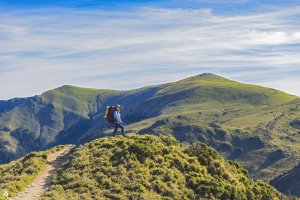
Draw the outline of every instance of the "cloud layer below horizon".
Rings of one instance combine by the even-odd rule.
[[[28,9],[2,10],[0,17],[0,99],[6,99],[18,96],[30,96],[61,85],[68,84],[85,87],[119,89],[130,89],[152,84],[174,81],[190,76],[206,72],[215,73],[236,80],[248,83],[253,83],[275,88],[300,96],[300,67],[300,23],[300,7],[274,9],[262,12],[255,12],[244,14],[219,14],[208,8],[165,8],[154,6],[143,6],[121,11],[117,10],[61,8],[34,8]]]

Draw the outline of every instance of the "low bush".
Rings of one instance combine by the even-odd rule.
[[[172,137],[143,135],[144,136],[117,137],[103,138],[93,141],[74,151],[67,162],[59,169],[57,174],[52,178],[50,190],[43,195],[42,200],[67,199],[78,199],[82,200],[97,199],[174,199],[180,200],[185,199],[238,199],[242,200],[277,199],[287,199],[265,182],[259,181],[256,182],[250,179],[247,172],[239,165],[231,161],[224,160],[215,150],[200,143],[193,144],[188,148],[184,147]]]

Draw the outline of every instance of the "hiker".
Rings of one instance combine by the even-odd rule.
[[[126,136],[125,131],[125,129],[124,124],[121,119],[121,115],[120,112],[122,108],[120,105],[115,105],[117,106],[107,106],[107,111],[106,109],[105,117],[109,123],[114,124],[115,128],[114,129],[113,136],[116,136],[116,134],[119,128],[121,129],[123,137],[124,136]]]
[[[116,135],[118,128],[120,128],[122,132],[122,135],[125,136],[126,136],[125,131],[124,123],[122,122],[121,117],[120,110],[123,108],[119,105],[116,105],[116,110],[114,112],[114,120],[115,128],[113,134],[113,136],[117,136]]]

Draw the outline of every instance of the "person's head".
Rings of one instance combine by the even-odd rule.
[[[118,104],[117,103],[116,107],[119,112],[122,108],[122,106]]]

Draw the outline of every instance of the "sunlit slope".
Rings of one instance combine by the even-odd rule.
[[[239,199],[243,200],[276,199],[287,199],[265,182],[251,180],[245,170],[237,164],[233,162],[224,160],[216,151],[203,144],[198,143],[188,147],[183,146],[172,137],[138,136],[131,135],[129,138],[119,137],[112,137],[99,139],[86,144],[82,147],[76,149],[70,156],[68,160],[51,180],[50,190],[44,195],[43,200],[50,199],[152,199],[200,199],[204,198],[211,199]]]
[[[101,107],[103,102],[115,95],[118,95],[122,92],[111,90],[94,89],[88,88],[83,88],[71,86],[62,86],[62,87],[52,90],[46,92],[39,96],[38,97],[45,101],[65,110],[67,110],[78,113],[78,115],[88,116],[88,114],[94,113],[98,111]]]
[[[290,124],[295,120],[300,118],[300,109],[299,98],[274,89],[266,88],[254,85],[249,85],[236,82],[211,74],[204,74],[170,84],[157,92],[155,96],[146,101],[140,108],[140,112],[145,112],[146,109],[153,110],[163,107],[164,108],[159,110],[160,115],[133,124],[129,126],[133,131],[144,133],[151,132],[155,134],[173,134],[178,140],[192,142],[201,141],[214,147],[225,156],[240,162],[248,169],[253,176],[267,179],[271,179],[280,174],[293,167],[299,159],[299,155],[300,146],[298,145],[300,138],[299,130]]]
[[[230,110],[239,112],[239,109],[255,109],[262,112],[256,114],[261,115],[264,111],[268,111],[275,107],[282,107],[286,106],[290,108],[289,102],[290,103],[298,97],[296,97],[277,90],[261,87],[260,86],[244,84],[229,80],[219,76],[211,74],[204,74],[189,78],[173,83],[165,85],[164,87],[160,89],[151,97],[141,104],[137,104],[135,108],[136,112],[147,113],[148,115],[153,112],[152,117],[162,114],[176,114],[193,111],[197,112],[200,110],[209,114],[214,112],[212,111],[218,111],[218,114],[222,114],[227,111]],[[241,126],[240,120],[230,117],[231,122],[229,124]],[[264,122],[270,118],[271,114],[267,112],[266,119],[261,121]],[[248,112],[239,114],[244,115]],[[210,114],[207,118],[211,119]],[[265,108],[270,106],[273,108]]]

